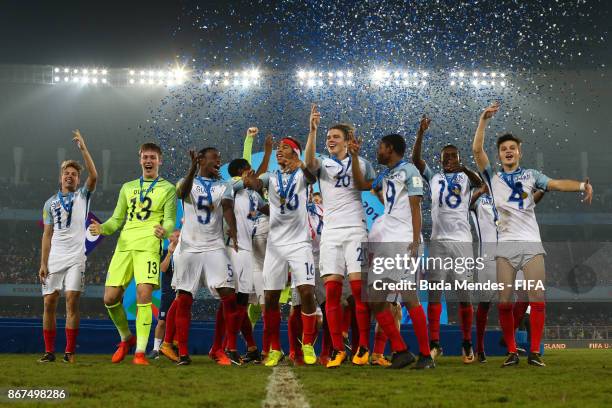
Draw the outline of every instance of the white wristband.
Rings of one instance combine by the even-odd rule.
[[[585,191],[585,182],[581,182],[579,189],[581,191]]]

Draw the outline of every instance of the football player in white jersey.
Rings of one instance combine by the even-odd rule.
[[[45,346],[45,353],[38,362],[55,362],[56,312],[60,291],[64,288],[66,299],[66,347],[63,362],[74,363],[74,356],[79,325],[79,306],[80,294],[84,289],[86,225],[91,194],[95,189],[97,178],[95,165],[79,130],[74,130],[72,139],[77,145],[83,157],[88,174],[84,187],[79,188],[82,166],[74,160],[64,161],[61,166],[59,191],[46,201],[43,211],[44,230],[42,240],[41,260],[39,274],[44,301],[43,324],[43,334]]]
[[[234,212],[236,217],[238,245],[239,251],[228,247],[231,262],[234,268],[234,276],[236,280],[237,301],[241,318],[240,326],[242,334],[247,344],[247,353],[242,359],[246,362],[261,362],[261,356],[257,348],[252,332],[252,326],[247,316],[247,309],[250,295],[254,293],[252,242],[254,226],[258,214],[264,214],[269,215],[269,209],[268,205],[258,192],[248,188],[242,188],[234,192]],[[232,185],[235,185],[241,181],[242,174],[251,170],[251,166],[245,158],[231,160],[228,166],[228,172],[232,179]],[[255,133],[256,128],[249,128],[250,132]]]
[[[173,285],[177,291],[176,332],[179,349],[179,365],[186,365],[191,363],[188,353],[188,340],[192,302],[204,277],[211,293],[221,299],[225,324],[225,333],[227,340],[227,356],[233,364],[241,366],[242,362],[236,348],[236,340],[240,319],[235,292],[234,271],[225,247],[223,231],[223,219],[228,223],[228,234],[234,249],[238,251],[236,224],[234,212],[234,197],[231,183],[220,179],[219,169],[221,165],[220,154],[216,148],[208,147],[197,153],[190,151],[191,165],[187,176],[177,183],[177,195],[184,203],[184,221],[174,258],[175,271]]]
[[[316,136],[321,117],[314,103],[311,108],[310,123],[310,130],[305,151],[305,161],[309,170],[318,175],[326,220],[321,234],[320,265],[320,274],[324,277],[326,292],[326,314],[333,345],[332,356],[326,367],[331,368],[339,367],[346,357],[346,353],[342,333],[342,313],[341,300],[344,276],[348,275],[355,304],[357,322],[359,329],[359,348],[353,356],[352,363],[358,365],[368,364],[369,358],[370,311],[362,296],[362,267],[366,263],[363,243],[367,243],[367,234],[365,217],[360,191],[367,191],[369,187],[356,184],[353,177],[352,163],[353,159],[347,150],[349,139],[354,132],[352,126],[338,123],[327,130],[326,145],[330,157],[316,157]],[[362,171],[366,181],[371,182],[375,176],[372,164],[359,156],[357,164]],[[383,312],[388,319],[394,320],[389,310]]]
[[[440,155],[441,172],[434,173],[421,156],[424,133],[432,120],[423,115],[412,153],[412,160],[430,186],[432,230],[429,249],[428,269],[425,276],[428,283],[433,285],[450,280],[452,286],[457,282],[471,279],[466,268],[446,268],[446,259],[452,259],[454,267],[460,260],[473,259],[472,235],[469,219],[469,209],[472,189],[480,187],[481,181],[478,174],[468,169],[462,164],[457,146],[449,145],[442,148]],[[467,290],[457,290],[452,293],[457,295],[463,340],[462,347],[462,358],[464,363],[468,364],[475,361],[471,340],[473,310]],[[428,317],[432,356],[436,358],[443,353],[440,344],[440,330],[441,298],[443,291],[429,289]],[[447,303],[449,298],[447,292]]]
[[[402,135],[390,134],[383,137],[378,145],[377,158],[378,163],[387,167],[373,182],[367,182],[356,164],[360,143],[354,140],[350,141],[349,150],[353,158],[353,175],[359,184],[367,184],[376,193],[383,197],[384,213],[373,226],[369,236],[377,241],[368,243],[373,254],[372,260],[376,262],[377,258],[385,260],[407,255],[418,260],[418,248],[422,241],[421,234],[422,219],[421,214],[421,204],[423,192],[423,183],[422,178],[415,166],[403,159],[406,149],[406,144]],[[410,315],[419,346],[419,359],[415,368],[423,369],[436,367],[430,352],[425,313],[420,303],[415,289],[395,291],[377,287],[375,281],[382,281],[395,283],[408,282],[416,283],[417,269],[393,268],[380,274],[376,272],[370,274],[368,283],[370,306],[374,313],[378,314],[384,310],[389,310],[389,302],[402,301]],[[396,369],[403,368],[416,360],[401,337],[391,338],[391,344],[394,354],[389,368]],[[397,329],[395,318],[392,325]],[[386,330],[379,322],[380,327]]]
[[[483,183],[482,187],[473,194],[470,209],[471,218],[478,240],[478,257],[483,259],[484,268],[477,270],[477,281],[482,284],[489,283],[497,283],[495,254],[497,243],[497,213],[493,202],[493,198],[490,194],[487,184]],[[498,290],[483,290],[477,292],[478,304],[476,315],[476,326],[477,340],[476,350],[479,363],[487,363],[484,347],[484,337],[491,303],[497,301]],[[516,320],[522,319],[526,309],[517,310],[517,305],[524,302],[516,302],[513,311]],[[538,203],[544,195],[544,191],[538,189],[534,194],[534,202]],[[515,322],[515,329],[519,326]]]
[[[280,170],[263,174],[260,178],[256,178],[253,172],[243,175],[244,187],[257,190],[267,186],[270,206],[270,226],[263,271],[265,301],[264,328],[271,346],[265,365],[269,367],[275,367],[283,357],[280,345],[280,314],[279,299],[288,279],[289,268],[291,268],[291,278],[300,294],[303,332],[302,349],[305,364],[316,364],[316,357],[313,345],[316,334],[316,303],[314,295],[314,267],[311,240],[308,224],[307,202],[308,186],[317,180],[306,168],[300,159],[301,147],[295,139],[286,137],[280,140],[277,152],[277,159]]]
[[[545,281],[544,251],[534,210],[534,188],[550,191],[581,192],[585,195],[583,201],[590,205],[594,191],[587,178],[584,182],[572,180],[557,180],[549,178],[537,170],[520,168],[520,161],[522,154],[521,139],[511,134],[504,134],[497,139],[497,154],[502,166],[502,171],[494,172],[484,148],[484,134],[489,121],[500,108],[499,103],[494,103],[482,112],[473,142],[473,152],[478,168],[490,190],[499,216],[497,227],[498,231],[498,243],[496,253],[497,281],[503,284],[498,305],[500,323],[509,353],[502,366],[518,365],[519,361],[514,334],[514,326],[511,302],[515,277],[518,270],[522,270],[526,279],[543,285]],[[545,302],[544,289],[539,285],[528,291],[530,304],[531,342],[528,359],[528,363],[535,366],[545,366],[539,354],[545,319]]]

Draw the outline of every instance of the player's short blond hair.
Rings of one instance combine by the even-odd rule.
[[[139,149],[139,155],[140,155],[145,151],[153,151],[157,153],[160,158],[162,157],[162,151],[160,146],[155,143],[150,142],[146,142],[141,145]]]
[[[327,129],[330,130],[334,129],[339,130],[343,133],[344,139],[344,140],[348,140],[349,136],[349,133],[354,133],[356,128],[352,125],[347,123],[337,123]]]
[[[82,167],[80,163],[75,160],[66,160],[62,162],[60,170],[60,174],[63,174],[63,170],[64,171],[69,167],[70,167],[74,168],[77,172],[79,177],[82,171]]]

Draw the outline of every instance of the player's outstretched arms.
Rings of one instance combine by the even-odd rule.
[[[585,202],[587,204],[591,204],[592,201],[593,191],[592,185],[591,185],[588,177],[584,182],[573,180],[558,180],[552,179],[548,182],[547,189],[551,191],[572,192],[583,192],[583,197],[582,202]]]
[[[128,206],[125,190],[125,185],[121,188],[115,209],[111,217],[105,222],[101,224],[92,219],[89,228],[90,233],[94,236],[103,235],[111,235],[119,229],[123,224],[126,218]]]
[[[422,175],[425,171],[426,163],[422,158],[422,146],[424,133],[428,128],[432,120],[425,115],[423,115],[421,119],[414,146],[413,147],[411,157],[412,162],[417,168]]]
[[[41,259],[39,273],[39,278],[41,283],[44,284],[49,273],[48,270],[48,261],[51,245],[51,241],[53,234],[53,224],[45,224],[42,238],[41,253]]]
[[[305,163],[310,172],[314,174],[316,173],[319,167],[319,163],[316,157],[316,140],[318,127],[320,123],[320,114],[315,103],[311,104],[310,122],[310,129],[305,149]]]
[[[197,170],[199,161],[202,157],[193,150],[189,150],[189,154],[191,162],[188,172],[184,179],[177,184],[176,193],[177,197],[182,200],[189,201],[190,193],[192,189],[193,183]]]
[[[484,149],[484,142],[485,130],[490,120],[498,111],[500,107],[499,103],[495,102],[485,109],[481,115],[477,129],[474,137],[472,149],[475,160],[479,171],[482,172],[490,163],[487,155]]]
[[[233,200],[227,199],[223,199],[221,203],[222,205],[224,218],[228,226],[228,235],[233,244],[233,248],[238,252],[238,246],[237,233],[236,220],[234,210],[234,204]]]
[[[422,227],[422,217],[421,206],[422,196],[418,195],[414,195],[409,197],[409,201],[411,213],[412,224],[413,234],[411,243],[409,247],[410,252],[412,257],[418,256],[418,248],[420,243],[420,239]]]
[[[247,130],[246,136],[243,147],[243,159],[247,160],[249,164],[251,164],[252,154],[252,148],[254,140],[257,135],[259,131],[257,127],[249,127]]]
[[[172,189],[167,193],[164,204],[164,214],[162,224],[156,226],[154,232],[155,236],[159,239],[164,239],[169,237],[174,229],[176,220],[176,204],[177,198],[175,190]]]
[[[481,184],[480,188],[479,188],[473,192],[470,201],[470,209],[475,209],[475,205],[477,200],[487,191],[486,185],[482,184]]]
[[[359,154],[362,143],[361,139],[357,140],[354,135],[353,131],[349,131],[348,138],[348,152],[351,156],[351,165],[353,176],[353,181],[356,188],[361,191],[367,191],[372,190],[373,180],[367,180],[360,167]]]
[[[85,184],[89,192],[94,191],[97,183],[98,175],[95,165],[91,156],[86,146],[84,139],[80,133],[81,132],[77,129],[73,131],[73,141],[75,141],[83,157],[87,171],[88,171],[88,177]]]
[[[533,199],[535,204],[538,204],[543,198],[546,192],[546,191],[539,189],[536,188],[533,192]]]
[[[264,144],[264,155],[262,161],[260,165],[255,173],[256,177],[257,177],[264,173],[268,171],[269,164],[270,158],[272,154],[273,149],[274,141],[272,134],[267,134]]]

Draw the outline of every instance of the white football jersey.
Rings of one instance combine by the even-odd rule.
[[[509,241],[542,242],[535,214],[535,203],[533,198],[534,188],[546,190],[550,179],[537,170],[519,168],[511,173],[500,172],[494,173],[490,164],[484,169],[483,176],[490,189],[498,215],[498,221],[497,225],[499,242]]]
[[[489,247],[497,242],[497,229],[496,225],[497,215],[493,200],[493,198],[488,194],[482,194],[475,202],[470,212],[474,226],[479,242],[479,255],[482,256],[484,250],[483,245],[487,245]]]
[[[255,222],[258,214],[258,210],[265,205],[263,198],[255,191],[243,188],[235,192],[234,199],[234,211],[236,219],[238,246],[240,250],[252,251],[252,241],[254,230]],[[236,187],[236,182],[232,184]]]
[[[320,205],[312,203],[307,204],[308,213],[308,217],[310,230],[312,241],[312,245],[313,253],[318,253],[320,248],[320,240],[323,227],[324,223],[323,218],[323,207]]]
[[[423,176],[430,186],[431,198],[431,208],[432,228],[431,241],[447,241],[472,242],[471,228],[469,221],[469,209],[472,192],[472,186],[466,174],[462,172],[456,173],[444,173],[442,172],[434,173],[427,164]]]
[[[387,169],[381,173],[375,181],[372,187],[377,191],[382,189],[384,204],[384,214],[376,224],[376,228],[381,232],[380,235],[372,234],[380,242],[411,242],[413,237],[412,217],[409,199],[410,196],[423,196],[423,180],[418,170],[413,164],[401,161],[393,169]]]
[[[293,173],[278,171],[265,173],[260,177],[268,191],[268,197],[270,209],[270,216],[268,242],[279,246],[311,241],[308,220],[307,201],[308,185],[302,169],[297,169]],[[285,195],[283,199],[281,194]]]
[[[324,157],[319,158],[319,170],[318,174],[326,220],[323,230],[350,227],[365,227],[366,223],[361,196],[362,192],[355,188],[353,183],[352,166],[352,159],[349,154],[344,160],[340,161],[334,158]],[[360,168],[367,180],[372,180],[376,177],[371,163],[365,159],[359,157],[359,162]]]
[[[73,193],[63,194],[59,192],[49,198],[45,203],[43,211],[43,222],[47,225],[53,225],[53,232],[49,257],[50,261],[63,263],[73,261],[82,261],[85,257],[86,226],[86,221],[89,209],[90,197],[92,192],[88,191],[87,187],[84,186]]]
[[[180,235],[178,247],[180,251],[195,252],[210,251],[225,248],[223,229],[223,217],[222,200],[226,199],[233,200],[233,191],[231,183],[227,181],[196,176],[194,180],[189,198],[191,202],[184,202],[184,223]]]

